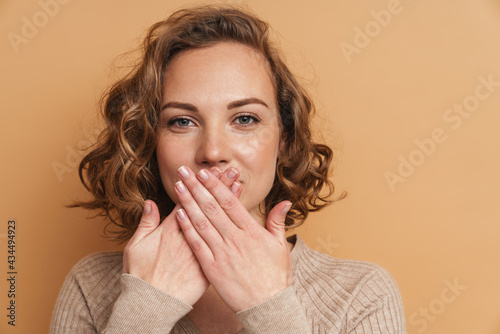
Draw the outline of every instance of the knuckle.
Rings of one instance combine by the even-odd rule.
[[[202,205],[202,211],[206,213],[211,214],[217,213],[218,209],[216,204],[211,201],[208,202]]]
[[[200,221],[199,222],[197,225],[198,229],[201,230],[205,230],[211,226],[211,224],[208,219],[205,218]]]
[[[192,196],[184,196],[184,198],[182,200],[184,205],[189,206],[196,201],[194,199]]]
[[[227,197],[221,201],[221,207],[225,210],[231,210],[235,208],[237,203],[234,198],[230,197]]]
[[[190,184],[191,191],[198,191],[201,186],[202,188],[202,184],[200,182],[196,181]]]
[[[201,242],[197,240],[195,240],[191,242],[191,248],[195,251],[200,250],[202,246]]]
[[[189,223],[185,222],[179,222],[179,225],[184,232],[186,232],[190,230],[193,226]]]
[[[137,229],[137,230],[148,229],[154,226],[155,224],[153,223],[155,223],[152,219],[142,218],[139,223]]]
[[[217,187],[217,183],[216,178],[209,178],[205,183],[205,185],[204,185],[206,189],[211,190]]]

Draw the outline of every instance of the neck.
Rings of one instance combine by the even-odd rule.
[[[266,226],[266,217],[260,212],[259,208],[253,209],[255,210],[250,211],[251,216],[262,226],[265,228]]]

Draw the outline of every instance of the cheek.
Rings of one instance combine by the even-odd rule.
[[[177,175],[177,169],[188,160],[186,149],[182,149],[182,146],[174,140],[164,138],[158,141],[156,151],[158,161],[158,165],[162,183],[168,195],[173,201],[177,203],[177,200],[173,186],[179,179]]]
[[[264,163],[267,159],[268,164],[260,163],[258,165],[267,165],[267,169],[269,165],[275,165],[277,156],[279,149],[279,129],[277,124],[276,124],[260,131],[254,135],[250,136],[239,142],[238,152],[244,156],[253,157],[257,161],[264,160]]]
[[[270,165],[274,165],[276,160],[277,154],[277,145],[272,138],[265,138],[254,137],[239,143],[237,150],[240,155],[242,159],[246,161],[254,167],[251,169],[261,169],[265,170],[269,168]]]
[[[260,136],[253,137],[243,142],[238,143],[237,151],[241,158],[240,160],[249,173],[248,188],[252,193],[251,195],[254,201],[259,202],[263,201],[272,187],[274,180],[276,163],[279,146],[279,138],[275,133],[270,132]]]

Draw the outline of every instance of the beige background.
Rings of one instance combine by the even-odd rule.
[[[497,174],[500,169],[500,2],[496,0],[451,0],[279,1],[242,1],[268,21],[279,34],[290,65],[309,89],[317,102],[319,127],[326,141],[337,148],[336,186],[350,193],[346,199],[311,217],[304,227],[297,230],[310,246],[336,257],[373,261],[389,270],[399,285],[404,303],[409,333],[488,333],[500,333],[500,255],[498,243],[500,236],[500,179]],[[79,183],[75,166],[77,148],[95,136],[97,99],[116,74],[111,67],[117,56],[135,47],[146,28],[189,1],[104,1],[60,0],[61,4],[54,6],[55,0],[2,0],[0,4],[0,90],[2,105],[1,129],[0,261],[2,270],[0,289],[0,332],[5,333],[46,333],[59,288],[72,265],[88,253],[119,248],[100,238],[101,219],[87,220],[88,214],[81,209],[66,209],[63,205],[85,194]],[[7,221],[10,217],[17,219],[17,327],[7,326],[7,238]],[[382,10],[392,10],[390,22],[381,25],[373,17]],[[469,117],[460,117],[450,108],[465,103],[471,112]],[[398,174],[398,167],[403,175],[390,186],[386,173]],[[427,154],[422,153],[415,141],[426,142]],[[402,159],[411,160],[415,166],[400,167]],[[481,82],[489,79],[497,84],[487,88]],[[366,29],[369,35],[363,39],[359,32]],[[26,22],[37,23],[33,31]],[[434,144],[429,143],[434,132]],[[449,286],[460,285],[453,291]]]

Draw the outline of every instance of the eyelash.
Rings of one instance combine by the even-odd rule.
[[[249,117],[252,121],[252,123],[246,124],[237,123],[239,124],[239,125],[244,127],[249,126],[253,123],[257,123],[261,121],[259,118],[253,115],[249,114],[242,114],[234,118],[233,122],[238,119],[240,119],[244,117]],[[170,126],[176,126],[180,128],[184,128],[189,126],[179,126],[176,122],[184,120],[194,123],[190,118],[184,117],[175,117],[169,121],[168,124]]]
[[[242,124],[240,123],[241,126],[248,126],[252,124],[253,123],[259,123],[260,121],[261,120],[257,117],[253,115],[249,114],[241,114],[234,118],[236,119],[240,119],[244,117],[249,117],[252,121],[252,123],[248,124]]]
[[[170,126],[176,126],[182,128],[187,126],[178,126],[178,124],[176,125],[175,123],[182,120],[186,120],[194,123],[193,121],[188,118],[184,117],[176,117],[172,119],[168,122],[169,127]]]

